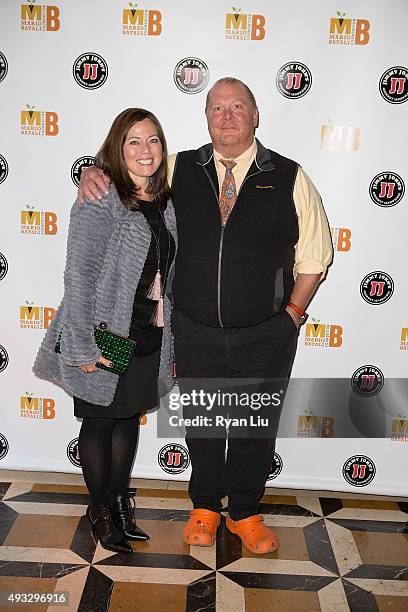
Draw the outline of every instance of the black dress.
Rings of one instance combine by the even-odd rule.
[[[74,396],[74,415],[79,418],[90,417],[96,417],[129,418],[140,412],[144,412],[155,407],[158,402],[157,382],[162,334],[162,328],[152,325],[151,320],[155,310],[157,302],[145,297],[157,271],[157,243],[155,237],[159,239],[160,261],[160,269],[163,283],[167,281],[168,273],[175,254],[175,247],[173,238],[166,228],[163,213],[159,211],[157,202],[151,202],[138,200],[138,204],[148,223],[152,232],[152,239],[140,280],[135,295],[129,337],[137,342],[137,346],[127,374],[120,377],[112,403],[108,406],[96,405]]]

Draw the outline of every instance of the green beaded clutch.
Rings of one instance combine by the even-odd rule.
[[[101,351],[101,355],[112,362],[112,367],[108,367],[100,363],[96,363],[96,367],[100,368],[119,375],[124,376],[127,372],[135,350],[137,342],[127,338],[114,334],[106,329],[106,323],[101,323],[99,328],[95,328],[94,333],[95,343]],[[61,339],[63,331],[62,329],[58,336],[55,348],[55,353],[61,353]]]

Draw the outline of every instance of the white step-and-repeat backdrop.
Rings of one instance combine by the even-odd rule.
[[[82,166],[90,164],[114,117],[123,109],[135,105],[151,109],[162,121],[171,152],[198,147],[208,141],[203,102],[209,87],[218,78],[232,74],[248,83],[257,97],[261,119],[257,135],[265,145],[300,162],[319,188],[332,229],[336,257],[328,276],[311,305],[309,323],[302,328],[294,371],[297,377],[349,379],[361,394],[383,393],[389,379],[406,377],[408,340],[406,261],[407,196],[408,88],[407,4],[405,0],[336,2],[329,0],[270,2],[248,0],[238,6],[211,0],[202,5],[184,0],[98,1],[51,0],[49,4],[11,0],[2,2],[0,25],[0,191],[1,205],[0,270],[0,379],[1,401],[0,434],[0,468],[80,472],[76,445],[80,422],[73,417],[71,400],[57,387],[35,378],[30,370],[39,344],[61,297],[68,218]],[[387,423],[384,439],[338,438],[328,404],[326,416],[313,414],[313,405],[293,419],[293,439],[279,439],[270,482],[277,486],[328,489],[407,495],[408,408],[404,393]],[[134,476],[188,480],[190,467],[184,440],[157,438],[155,414],[144,417]]]

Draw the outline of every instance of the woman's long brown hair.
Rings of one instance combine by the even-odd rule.
[[[128,173],[123,154],[123,146],[130,128],[136,123],[148,119],[152,121],[157,129],[157,134],[162,146],[162,160],[157,170],[149,180],[147,192],[153,194],[163,209],[170,195],[167,177],[167,147],[165,137],[160,123],[152,112],[139,108],[129,108],[120,113],[115,119],[102,146],[96,155],[96,165],[102,169],[113,182],[120,198],[125,207],[133,211],[139,209],[137,202],[138,189]]]

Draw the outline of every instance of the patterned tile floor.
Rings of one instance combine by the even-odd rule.
[[[139,481],[136,496],[138,524],[150,534],[151,540],[145,543],[133,543],[134,554],[120,555],[106,551],[94,543],[84,514],[88,501],[87,491],[82,485],[9,481],[0,484],[0,591],[37,592],[65,591],[69,593],[69,605],[64,607],[41,605],[12,606],[25,611],[65,610],[86,612],[113,611],[193,612],[213,610],[217,611],[336,612],[408,612],[408,531],[405,526],[408,516],[408,501],[380,500],[367,496],[315,497],[316,493],[295,491],[288,494],[267,491],[261,503],[266,523],[274,528],[282,542],[280,550],[272,555],[256,556],[243,549],[238,538],[226,530],[224,518],[219,529],[215,547],[203,548],[185,545],[180,537],[191,506],[184,483],[148,481]],[[11,609],[2,602],[0,610]]]

